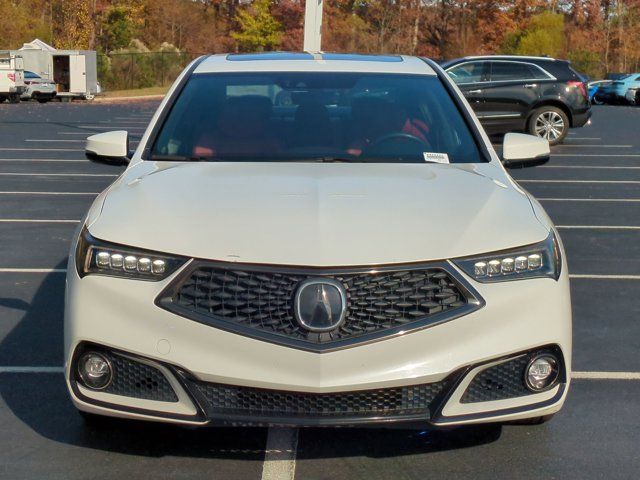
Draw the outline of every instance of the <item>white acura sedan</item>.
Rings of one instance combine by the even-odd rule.
[[[127,132],[98,134],[87,140],[87,155],[95,161],[128,164],[125,172],[94,201],[73,244],[68,267],[65,322],[66,379],[73,403],[84,413],[198,425],[346,425],[411,423],[438,426],[511,421],[542,422],[560,409],[568,392],[571,362],[571,312],[567,266],[558,234],[541,206],[506,173],[504,166],[531,166],[549,160],[548,142],[519,133],[505,136],[501,161],[459,90],[435,62],[414,57],[281,53],[273,54],[206,56],[195,61],[181,74],[157,112],[135,153],[129,154]]]

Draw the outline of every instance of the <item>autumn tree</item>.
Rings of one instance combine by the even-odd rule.
[[[237,31],[231,32],[231,37],[235,39],[241,51],[259,51],[272,50],[280,45],[282,34],[282,26],[270,12],[271,4],[270,0],[256,0],[250,6],[244,9],[238,10],[235,18],[239,27]]]
[[[86,0],[50,0],[52,11],[53,43],[56,48],[67,49],[86,49],[90,47],[93,34],[93,30],[95,26],[92,20],[91,9],[92,4]]]

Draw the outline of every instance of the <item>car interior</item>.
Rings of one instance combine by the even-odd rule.
[[[351,75],[336,80],[335,75],[322,79],[312,78],[245,78],[222,75],[195,76],[185,88],[164,125],[153,150],[157,160],[167,156],[203,160],[250,158],[254,160],[331,158],[347,161],[384,161],[425,162],[425,152],[447,153],[451,161],[481,161],[477,147],[460,113],[448,111],[456,108],[437,78],[424,84],[417,78],[393,79],[388,76]]]

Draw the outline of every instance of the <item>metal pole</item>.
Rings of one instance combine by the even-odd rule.
[[[309,52],[321,52],[321,46],[322,22],[323,4],[323,0],[306,0],[304,30],[304,43],[303,50]]]

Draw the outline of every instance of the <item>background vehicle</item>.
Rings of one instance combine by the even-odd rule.
[[[493,56],[467,57],[445,62],[443,67],[463,92],[488,134],[502,134],[513,131],[524,131],[546,139],[553,145],[561,143],[568,133],[569,128],[580,127],[586,124],[591,114],[585,77],[572,69],[569,62],[546,57]]]
[[[97,59],[95,51],[83,50],[59,50],[38,39],[36,39],[29,43],[25,43],[22,48],[14,52],[24,58],[24,67],[56,85],[58,99],[69,101],[74,98],[93,99],[97,92]]]
[[[640,105],[640,87],[638,88],[630,88],[627,92],[625,96],[626,100],[629,104],[636,105]]]
[[[589,98],[592,104],[601,105],[605,103],[605,101],[602,96],[602,95],[605,90],[612,82],[612,80],[599,80],[588,82],[588,92]]]
[[[24,76],[25,90],[21,97],[24,100],[34,99],[41,103],[45,103],[53,99],[56,95],[56,84],[46,80],[33,72],[29,71],[24,71]]]
[[[626,103],[627,101],[626,95],[628,90],[631,89],[640,88],[640,73],[634,73],[614,81],[612,83],[611,95],[614,102]]]
[[[8,53],[0,53],[0,103],[8,100],[12,103],[19,103],[20,95],[25,91],[23,63],[23,59],[19,56]]]

